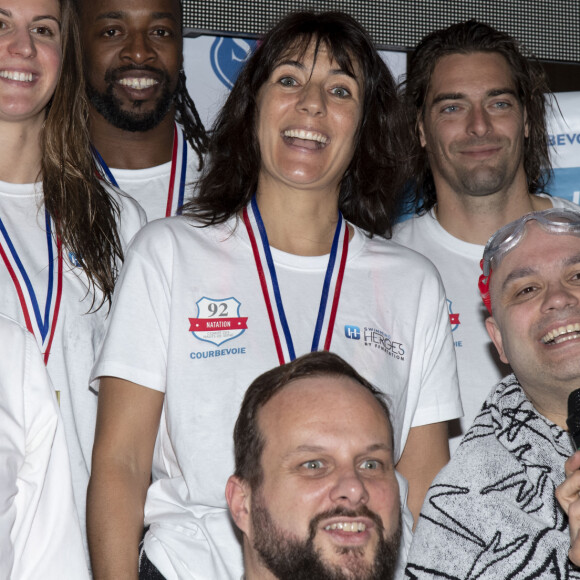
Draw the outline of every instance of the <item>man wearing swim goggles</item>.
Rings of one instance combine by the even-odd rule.
[[[487,243],[484,251],[480,289],[492,316],[486,320],[486,327],[502,361],[512,366],[513,373],[502,380],[491,392],[455,454],[433,483],[425,501],[409,557],[408,569],[419,578],[448,575],[456,578],[558,577],[563,578],[580,577],[580,570],[569,560],[570,536],[575,540],[580,529],[578,494],[580,490],[580,454],[574,455],[575,447],[567,431],[567,400],[570,393],[580,387],[580,213],[564,209],[550,209],[527,214],[498,230]],[[580,542],[574,542],[571,555],[580,563]],[[565,513],[571,514],[570,529]]]
[[[520,243],[526,232],[525,226],[531,221],[536,221],[544,230],[554,234],[580,234],[580,220],[579,213],[567,209],[553,208],[547,210],[529,213],[499,229],[487,242],[481,263],[482,274],[479,279],[479,287],[482,299],[488,311],[492,316],[491,299],[489,292],[492,264],[497,267],[505,255],[512,250]]]

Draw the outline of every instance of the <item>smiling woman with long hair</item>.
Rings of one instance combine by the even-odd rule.
[[[0,311],[24,324],[35,336],[54,387],[59,396],[71,461],[76,504],[83,523],[85,497],[96,412],[96,396],[88,389],[88,378],[123,255],[123,247],[143,222],[142,211],[130,200],[107,188],[97,179],[87,133],[87,105],[85,101],[78,32],[70,0],[0,0]]]
[[[228,515],[223,489],[233,469],[231,434],[244,391],[256,376],[305,352],[326,349],[353,363],[364,377],[389,395],[392,410],[396,461],[401,472],[409,478],[409,504],[416,514],[432,477],[448,458],[446,421],[460,415],[453,348],[443,290],[434,268],[425,259],[385,239],[393,222],[402,184],[401,112],[393,79],[362,26],[342,13],[301,13],[287,16],[267,34],[242,71],[214,127],[207,168],[195,198],[180,217],[150,224],[135,240],[124,267],[103,348],[93,374],[100,378],[99,411],[88,505],[88,532],[95,578],[137,578],[137,547],[145,525],[149,527],[140,559],[142,577],[239,578],[242,572],[241,552]],[[357,552],[366,556],[375,549],[374,534]],[[312,462],[324,461],[313,452]],[[408,530],[411,515],[405,510]]]

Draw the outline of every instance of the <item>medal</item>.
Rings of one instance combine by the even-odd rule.
[[[248,208],[243,209],[243,220],[249,236],[265,303],[280,364],[284,364],[287,360],[294,360],[296,356],[291,334],[283,304],[273,259],[265,228],[254,196]],[[311,353],[318,350],[323,328],[326,324],[326,334],[323,349],[329,351],[337,311],[348,253],[349,235],[348,227],[340,212],[338,212],[338,220],[328,261],[311,348]],[[327,313],[328,298],[332,291],[333,296],[331,308]],[[281,340],[280,336],[284,336],[285,348]],[[265,261],[267,270],[262,266]],[[254,235],[257,229],[258,236]],[[274,302],[276,310],[272,307]]]
[[[63,263],[62,247],[59,239],[56,240],[56,248],[57,260],[54,259],[54,243],[52,235],[52,221],[47,210],[45,209],[46,234],[48,253],[48,282],[47,293],[43,315],[41,311],[41,306],[27,272],[9,235],[2,220],[0,218],[0,254],[12,280],[17,293],[27,329],[34,335],[42,352],[45,366],[48,361],[56,327],[62,295]]]

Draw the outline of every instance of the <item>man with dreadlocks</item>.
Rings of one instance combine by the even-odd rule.
[[[207,136],[194,104],[186,88],[186,80],[183,68],[182,12],[180,0],[78,0],[81,25],[87,91],[90,102],[90,135],[103,177],[135,198],[144,208],[150,220],[179,213],[186,193],[186,186],[191,187],[203,165],[203,156],[207,147]]]

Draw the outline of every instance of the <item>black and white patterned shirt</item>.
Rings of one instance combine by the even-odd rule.
[[[555,498],[555,488],[565,479],[564,462],[575,451],[568,433],[538,413],[526,396],[514,375],[510,375],[500,382],[489,396],[450,462],[435,479],[426,497],[409,555],[406,578],[439,578],[469,580],[549,578],[559,579],[580,578],[580,570],[570,563],[567,556],[570,544],[567,518]]]

